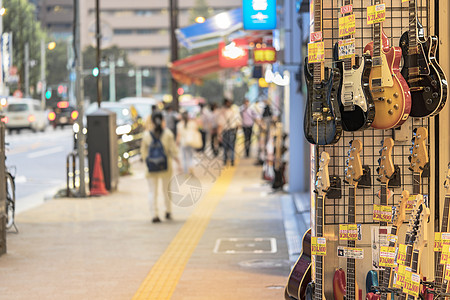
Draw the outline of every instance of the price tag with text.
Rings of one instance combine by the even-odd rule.
[[[449,280],[450,282],[450,264],[447,264],[445,268],[444,278],[445,280]]]
[[[364,252],[362,248],[358,248],[346,247],[338,246],[337,249],[337,256],[339,257],[346,258],[359,259],[363,259],[364,257]]]
[[[420,275],[416,273],[408,272],[407,271],[405,278],[405,285],[403,289],[403,292],[414,297],[418,297],[420,285]]]
[[[322,36],[322,31],[318,31],[320,32],[312,32],[310,35],[310,42],[312,42],[321,41],[323,37]]]
[[[339,23],[338,21],[339,27],[339,37],[350,36],[348,35],[353,35],[357,32],[356,31],[355,15],[351,14],[350,15],[342,17],[339,18]]]
[[[340,8],[341,14],[347,14],[352,12],[353,11],[353,7],[352,4],[347,5],[343,6]]]
[[[360,226],[359,224],[343,224],[339,225],[339,239],[342,240],[358,240],[358,230]]]
[[[407,203],[405,207],[406,210],[409,211],[413,209],[416,199],[416,196],[414,195],[410,195],[407,200]]]
[[[434,251],[436,252],[438,252],[442,251],[442,246],[441,233],[439,232],[435,232],[434,245]]]
[[[392,207],[390,206],[385,206],[373,204],[373,220],[375,221],[386,222],[390,222],[392,219]]]
[[[308,46],[308,62],[310,63],[314,63],[323,62],[325,58],[324,43],[325,42],[317,42],[313,43],[309,43]]]
[[[450,245],[450,233],[448,232],[442,232],[441,235],[441,242],[442,246],[445,245]]]
[[[402,3],[407,2],[409,2],[409,0],[402,0]]]
[[[399,244],[397,258],[397,263],[400,265],[404,265],[406,264],[406,260],[407,246],[406,244]]]
[[[376,23],[380,23],[384,21],[385,19],[385,13],[386,9],[385,6],[385,2],[381,4],[375,5],[367,7],[367,24],[370,25]]]
[[[311,254],[314,255],[322,256],[326,256],[326,239],[322,237],[311,237]]]
[[[409,272],[412,270],[408,267],[403,266],[405,265],[399,265],[397,269],[396,267],[396,272],[393,274],[397,276],[393,278],[395,279],[394,280],[393,287],[403,289],[403,288],[405,284],[405,278],[407,271]]]
[[[449,261],[450,249],[450,245],[443,245],[442,248],[440,263],[446,265]]]
[[[395,247],[391,247],[383,246],[381,247],[380,248],[380,255],[379,266],[384,267],[394,267],[395,265],[395,255],[396,249]]]
[[[351,39],[339,40],[338,43],[338,50],[339,60],[349,58],[355,55],[355,39],[353,38],[349,38]]]

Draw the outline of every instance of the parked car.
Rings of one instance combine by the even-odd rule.
[[[34,131],[44,131],[48,124],[47,111],[42,109],[40,101],[35,99],[27,98],[19,98],[9,97],[5,109],[5,116],[3,120],[6,125],[6,127],[9,131],[16,130],[20,132],[21,129],[30,129]]]
[[[152,112],[152,106],[154,105],[158,105],[159,101],[157,99],[146,97],[127,97],[120,99],[120,103],[127,105],[132,113],[133,108],[136,109],[137,115],[136,117],[139,118],[139,117],[145,120]]]
[[[49,120],[51,125],[55,128],[58,126],[64,127],[66,125],[73,125],[75,122],[78,116],[78,112],[74,106],[70,105],[68,101],[59,101],[54,109],[50,112],[49,111],[48,118]]]

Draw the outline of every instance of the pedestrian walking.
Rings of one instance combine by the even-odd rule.
[[[181,120],[177,125],[177,145],[179,145],[182,153],[182,161],[183,169],[185,173],[193,173],[194,159],[194,150],[201,148],[202,144],[201,135],[196,121],[190,118],[188,112],[183,112]]]
[[[166,220],[172,220],[171,200],[171,196],[169,192],[169,185],[173,171],[172,160],[175,160],[179,168],[180,162],[178,156],[178,150],[171,130],[165,128],[162,112],[154,112],[148,118],[145,125],[149,130],[144,131],[140,148],[141,158],[146,161],[147,167],[146,178],[148,183],[149,191],[149,203],[150,209],[153,214],[152,223],[158,223],[162,221],[159,217],[158,200],[158,192],[161,184],[162,185],[163,195],[166,211],[165,216]]]
[[[218,130],[218,121],[219,115],[221,111],[218,108],[216,103],[214,103],[210,105],[211,118],[210,121],[211,132],[210,137],[210,143],[211,147],[214,157],[217,157],[219,152]]]
[[[243,104],[240,108],[240,112],[242,120],[242,128],[244,133],[245,145],[245,152],[247,159],[250,155],[250,152],[251,142],[253,127],[254,123],[257,118],[256,112],[254,111],[252,107],[250,107],[250,103],[248,99],[245,99]]]
[[[234,166],[235,158],[235,148],[237,129],[242,125],[239,109],[234,109],[232,106],[232,101],[226,98],[224,100],[224,105],[219,116],[218,122],[219,126],[219,139],[221,142],[223,147],[224,153],[223,161],[225,166],[227,163],[229,159],[232,167]]]
[[[203,104],[199,104],[200,108],[200,111],[198,115],[198,122],[199,128],[202,138],[202,146],[198,151],[203,153],[205,149],[207,137],[209,137],[211,132],[211,115],[212,115],[208,108]]]
[[[168,105],[167,105],[164,112],[164,116],[166,127],[172,131],[175,138],[177,135],[177,123],[179,120],[179,114],[174,110],[172,105],[170,104]]]

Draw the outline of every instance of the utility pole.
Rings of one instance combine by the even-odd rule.
[[[29,69],[30,65],[29,56],[29,44],[27,41],[24,46],[25,48],[25,93],[24,93],[26,98],[30,96],[29,91],[30,91],[29,84]]]
[[[110,98],[109,100],[113,102],[117,101],[116,100],[116,95],[115,76],[115,61],[114,57],[110,57],[109,62],[109,72],[110,70],[109,79]]]
[[[74,58],[76,61],[76,94],[77,108],[79,115],[77,119],[77,123],[79,126],[79,131],[77,134],[77,149],[79,160],[79,165],[80,191],[80,197],[86,197],[85,170],[85,143],[86,139],[84,129],[83,118],[84,120],[84,81],[82,77],[82,73],[83,67],[81,47],[80,34],[80,0],[73,0],[76,2],[74,8],[74,16],[75,14],[74,22],[75,28],[74,45]]]
[[[42,85],[41,96],[41,105],[42,109],[45,109],[45,95],[47,87],[46,86],[45,66],[46,62],[46,56],[45,52],[46,44],[45,46],[45,41],[42,37],[40,45],[41,55],[41,81]]]
[[[96,0],[96,41],[97,45],[96,54],[97,52],[96,61],[96,65],[98,69],[99,73],[97,77],[97,98],[98,108],[101,108],[102,86],[101,71],[100,67],[101,59],[101,43],[100,22],[100,13],[99,0]]]
[[[171,62],[178,60],[178,42],[176,36],[175,31],[178,27],[178,0],[170,0],[170,22],[171,44]],[[178,111],[179,107],[178,98],[178,83],[171,75],[171,86],[172,102],[172,106],[175,111]]]
[[[136,97],[142,97],[142,70],[138,68],[136,70],[136,75],[135,73],[136,79]]]

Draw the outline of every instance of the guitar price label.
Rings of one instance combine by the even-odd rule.
[[[347,5],[343,6],[340,8],[341,14],[347,14],[352,12],[353,11],[353,7],[351,3],[350,5]]]
[[[355,240],[360,240],[360,236],[358,233],[360,230],[360,224],[343,224],[339,225],[339,239],[342,240],[352,240],[357,241]]]
[[[395,257],[396,247],[389,247],[384,246],[380,247],[380,257],[379,266],[384,267],[394,267],[395,265]]]
[[[409,2],[409,0],[402,0],[402,3]]]
[[[339,40],[338,43],[338,50],[339,60],[349,58],[355,55],[355,38],[349,38],[351,39]]]
[[[373,219],[374,221],[385,222],[391,222],[392,220],[392,207],[390,206],[385,206],[373,204]]]
[[[399,244],[397,256],[397,264],[405,266],[406,264],[407,244]]]
[[[441,255],[440,264],[442,264],[446,265],[449,260],[450,252],[450,245],[442,245],[442,250]]]
[[[355,15],[350,13],[350,15],[342,17],[339,18],[339,37],[350,36],[348,35],[353,35],[357,32],[356,31]]]
[[[343,258],[359,259],[363,259],[364,257],[364,253],[362,248],[358,248],[346,247],[338,246],[337,249],[337,256]]]
[[[405,285],[403,289],[403,292],[409,295],[416,297],[418,297],[420,285],[420,275],[415,273],[407,272],[405,278]]]
[[[311,254],[314,255],[322,256],[326,256],[326,239],[322,237],[311,237]]]
[[[411,272],[411,268],[403,265],[399,265],[396,269],[395,267],[394,278],[393,287],[403,289],[405,285],[405,277],[407,272]]]
[[[310,35],[310,42],[312,42],[321,41],[323,37],[322,35],[322,31],[318,31],[320,32],[312,32]]]
[[[324,43],[325,42],[318,42],[314,43],[309,43],[308,46],[308,62],[310,63],[314,63],[323,62],[325,58]]]
[[[446,280],[450,280],[450,264],[447,264],[445,268],[444,279]]]
[[[370,25],[376,23],[380,23],[384,21],[385,19],[385,11],[386,11],[384,3],[376,5],[367,7],[367,24]]]
[[[435,252],[439,252],[442,251],[442,244],[441,233],[439,232],[435,232],[434,245],[434,250]]]
[[[415,195],[410,195],[408,198],[407,203],[405,207],[406,210],[409,211],[413,209],[415,203],[416,197]]]
[[[398,241],[398,236],[396,235],[389,234],[387,238],[387,239],[389,242],[390,243],[396,244]]]

